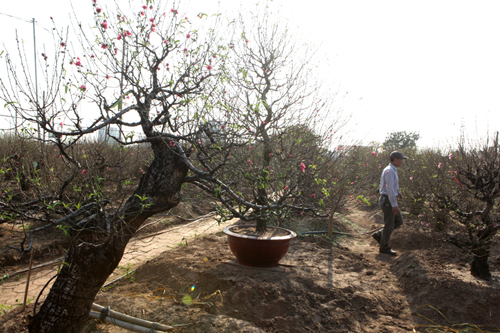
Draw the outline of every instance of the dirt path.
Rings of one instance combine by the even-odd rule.
[[[492,281],[485,281],[474,278],[469,272],[470,258],[451,245],[441,243],[439,234],[421,226],[417,221],[405,221],[404,227],[395,231],[390,241],[399,255],[395,257],[378,253],[378,245],[370,234],[356,237],[341,237],[333,244],[322,237],[300,236],[292,242],[289,252],[278,267],[259,269],[238,265],[228,247],[227,237],[216,232],[237,221],[229,221],[219,227],[209,218],[195,224],[191,224],[165,234],[149,239],[130,242],[126,255],[110,280],[137,266],[132,278],[122,279],[97,295],[95,302],[126,314],[175,327],[174,332],[273,333],[330,332],[424,332],[420,326],[435,323],[444,327],[468,323],[489,326],[483,331],[500,332],[500,254],[497,246],[492,253],[490,260]],[[351,233],[373,230],[381,226],[382,218],[380,211],[374,209],[366,210],[354,208],[343,222],[338,221],[336,228]],[[100,333],[126,333],[123,329],[90,320],[87,332]],[[13,316],[0,329],[10,332],[25,332],[17,317]],[[16,295],[22,295],[25,280],[21,279]],[[53,271],[39,274],[46,274],[48,279]],[[310,223],[319,223],[317,219],[311,219]]]
[[[151,237],[142,236],[129,242],[123,257],[118,267],[108,279],[108,282],[113,280],[135,269],[147,260],[154,258],[168,249],[174,248],[180,244],[188,243],[197,237],[208,234],[217,232],[236,222],[237,218],[218,225],[217,221],[212,217],[206,217],[180,226],[174,226],[164,230],[164,233]],[[6,310],[23,304],[26,285],[27,273],[23,273],[10,279],[3,281],[1,285],[0,303]],[[29,287],[28,298],[28,303],[34,302],[42,289],[47,283],[56,274],[60,261],[54,264],[41,268],[32,271]],[[39,302],[41,305],[53,282],[52,280],[47,286]]]

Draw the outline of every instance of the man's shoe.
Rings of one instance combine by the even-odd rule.
[[[377,233],[373,233],[375,234],[372,234],[372,236],[380,245],[381,239],[381,235]]]
[[[393,251],[389,246],[388,248],[380,249],[379,253],[382,253],[392,255],[394,256],[397,255],[397,252]]]

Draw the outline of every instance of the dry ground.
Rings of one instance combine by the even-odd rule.
[[[130,315],[175,326],[174,332],[399,332],[425,331],[424,325],[436,324],[450,327],[454,324],[466,323],[490,326],[485,331],[500,332],[500,256],[497,246],[490,260],[493,277],[490,282],[473,278],[469,272],[470,258],[451,245],[442,244],[434,233],[422,230],[409,221],[392,235],[393,248],[400,254],[395,257],[379,254],[375,242],[370,236],[356,237],[339,237],[333,244],[320,236],[301,236],[293,241],[289,252],[279,267],[265,269],[247,268],[235,263],[224,234],[220,233],[201,237],[185,245],[174,248],[143,264],[131,278],[123,279],[112,288],[98,294],[96,303]],[[350,226],[337,221],[337,229],[352,232],[376,229],[381,221],[379,210],[357,210],[349,214]],[[23,332],[22,314],[17,310],[0,317],[0,332]],[[115,327],[90,320],[86,331],[116,333],[126,331]]]

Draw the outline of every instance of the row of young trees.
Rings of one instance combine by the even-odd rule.
[[[406,183],[411,189],[406,204],[420,214],[422,218],[432,223],[434,229],[440,232],[443,237],[443,241],[451,243],[473,256],[471,264],[471,274],[484,279],[491,279],[491,274],[488,262],[493,244],[500,226],[499,201],[500,193],[500,156],[499,137],[497,132],[493,137],[489,137],[482,142],[469,142],[461,141],[456,148],[446,153],[439,151],[423,151],[415,155],[408,169]]]
[[[29,250],[31,237],[48,228],[60,228],[72,238],[64,262],[45,301],[29,324],[31,332],[79,332],[87,318],[94,297],[121,259],[126,245],[147,218],[170,209],[180,202],[182,185],[189,182],[214,195],[219,199],[225,217],[235,216],[257,221],[258,229],[265,229],[267,220],[284,219],[296,210],[324,214],[341,206],[344,173],[328,179],[335,169],[339,156],[329,151],[343,124],[339,113],[331,107],[334,95],[323,93],[310,55],[294,42],[286,27],[277,25],[266,10],[248,19],[240,17],[226,24],[221,16],[202,13],[188,18],[176,7],[171,8],[150,0],[124,7],[118,1],[106,8],[93,0],[94,22],[91,32],[82,24],[75,25],[76,35],[55,28],[54,54],[43,54],[43,93],[39,94],[23,58],[19,65],[11,52],[5,54],[9,77],[0,79],[0,96],[14,115],[44,133],[38,145],[40,153],[38,166],[17,174],[25,175],[31,189],[18,194],[14,188],[1,199],[2,221],[20,220],[27,225],[36,223],[36,228],[29,229],[22,250]],[[85,138],[113,125],[118,126],[122,134],[113,137],[121,147],[147,147],[146,161],[135,189],[128,197],[110,196],[105,184],[110,177],[106,172],[113,168],[121,191],[127,194],[125,186],[133,183],[124,174],[123,148],[119,148],[115,162],[108,164],[109,156],[103,155],[99,167],[91,168],[87,159]],[[19,154],[14,153],[3,162],[7,170]],[[63,168],[53,170],[53,159],[59,159]],[[24,134],[37,138],[38,134],[28,129]],[[90,189],[84,195],[78,194],[84,185]],[[125,136],[133,130],[141,136]],[[92,158],[100,155],[93,150]]]
[[[409,158],[399,170],[400,187],[404,195],[401,204],[403,211],[408,212],[410,220],[418,221],[440,234],[443,241],[454,244],[468,255],[472,255],[471,275],[490,280],[491,276],[488,261],[492,247],[497,241],[496,236],[500,227],[499,201],[500,193],[500,152],[498,132],[494,135],[482,140],[467,141],[463,139],[454,147],[445,151],[438,149],[414,149],[409,148],[402,150]],[[357,184],[352,200],[363,198],[376,205],[380,175],[380,171],[389,163],[387,156],[394,147],[390,146],[388,150],[375,146],[373,147],[361,147],[352,152],[346,162],[351,166],[357,175]],[[387,138],[399,137],[401,132]]]

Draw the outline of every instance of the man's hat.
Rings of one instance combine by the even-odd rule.
[[[409,157],[405,157],[402,153],[397,151],[393,151],[390,155],[390,158],[391,160],[395,158],[406,159]]]

